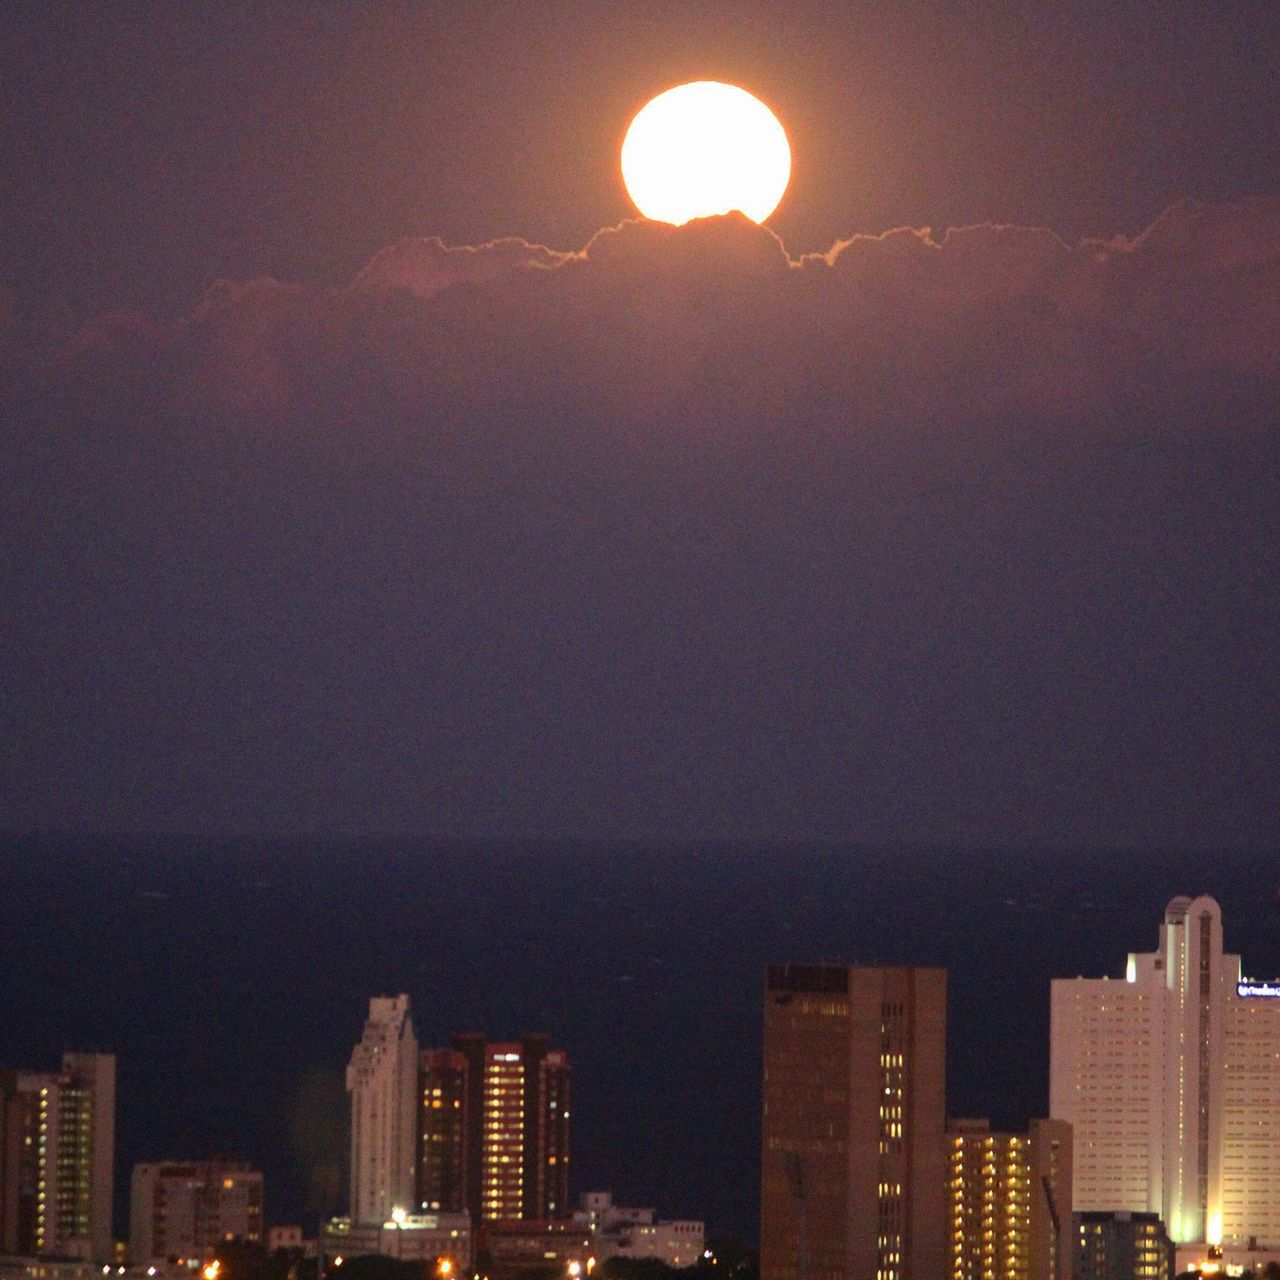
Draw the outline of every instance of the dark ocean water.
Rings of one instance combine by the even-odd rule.
[[[117,1233],[124,1233],[128,1170],[135,1161],[228,1153],[265,1169],[270,1221],[306,1220],[341,1207],[346,1115],[342,1073],[373,993],[410,992],[420,1042],[444,1044],[453,1031],[481,1027],[496,1039],[543,1029],[574,1058],[574,1191],[601,1187],[670,1215],[705,1217],[711,1231],[754,1240],[758,1199],[761,989],[767,962],[817,960],[942,964],[950,970],[949,1111],[1018,1126],[1047,1107],[1048,980],[1054,976],[1121,974],[1127,951],[1152,949],[1164,904],[1177,892],[1211,892],[1222,902],[1227,944],[1257,978],[1280,974],[1280,861],[1273,852],[1157,853],[778,847],[577,847],[374,842],[147,840],[6,836],[0,844],[0,1066],[51,1066],[63,1048],[99,1048],[119,1054]]]

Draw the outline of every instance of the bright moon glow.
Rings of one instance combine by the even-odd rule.
[[[630,197],[645,218],[681,225],[692,219],[740,211],[758,224],[770,216],[780,202],[790,179],[791,153],[786,134],[772,111],[748,92],[723,82],[701,81],[681,85],[656,96],[632,120],[621,149],[621,170]]]

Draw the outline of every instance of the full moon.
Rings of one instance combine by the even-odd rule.
[[[681,225],[692,219],[740,211],[758,224],[770,216],[780,202],[790,179],[791,151],[785,132],[773,112],[756,97],[735,85],[701,80],[672,88],[652,99],[631,121],[621,149],[621,169],[627,191],[640,213],[648,219]]]

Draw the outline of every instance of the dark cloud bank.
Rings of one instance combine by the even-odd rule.
[[[221,283],[176,322],[107,315],[72,338],[33,333],[0,307],[3,348],[3,818],[7,825],[112,829],[369,831],[572,836],[727,836],[1081,843],[1265,843],[1276,837],[1280,608],[1280,202],[1261,200],[1226,206],[1176,205],[1136,239],[1065,244],[1049,231],[999,225],[857,238],[796,262],[770,232],[731,217],[675,229],[628,222],[569,255],[511,240],[460,250],[422,239],[384,249],[347,289],[319,290],[268,280]]]

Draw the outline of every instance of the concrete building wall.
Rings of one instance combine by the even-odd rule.
[[[1074,1196],[1077,1209],[1100,1210],[1158,1211],[1160,1206],[1163,1129],[1163,1054],[1165,994],[1163,988],[1109,980],[1054,980],[1051,985],[1050,1035],[1051,1041],[1050,1115],[1071,1124],[1074,1142]]]
[[[1246,1247],[1251,1240],[1266,1247],[1280,1251],[1280,1095],[1280,990],[1272,984],[1251,982],[1240,975],[1238,958],[1225,958],[1234,963],[1228,975],[1226,1010],[1226,1053],[1223,1100],[1223,1243]],[[1274,995],[1239,995],[1239,991],[1276,991]]]
[[[1031,1237],[1032,1280],[1073,1280],[1072,1215],[1074,1211],[1073,1155],[1074,1137],[1070,1125],[1061,1120],[1035,1119],[1030,1124],[1031,1152],[1030,1159],[1032,1210],[1030,1227]]]
[[[829,966],[785,966],[769,972],[764,1020],[764,1069],[761,1234],[761,1280],[797,1280],[803,1270],[809,1280],[847,1280],[850,1242],[850,1150],[869,1152],[872,1170],[878,1164],[876,1119],[863,1107],[855,1118],[850,1105],[855,1071],[847,970]],[[870,1192],[862,1191],[867,1212],[875,1219],[874,1172]],[[863,1064],[878,1084],[877,1048]]]

